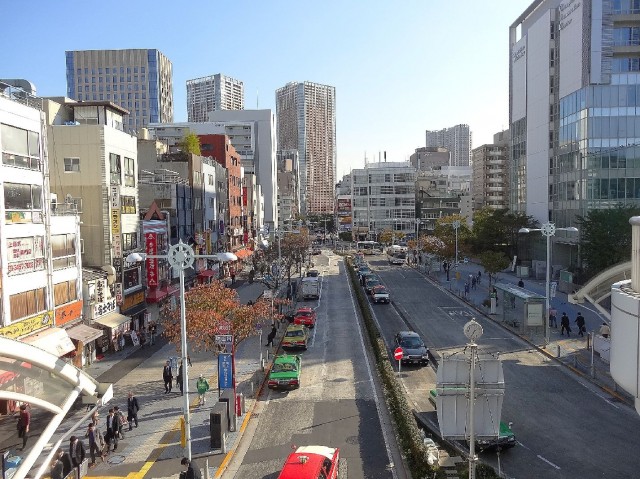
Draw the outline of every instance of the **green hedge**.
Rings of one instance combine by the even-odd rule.
[[[412,477],[417,478],[431,477],[442,478],[446,476],[444,471],[435,466],[430,466],[427,461],[427,451],[419,428],[408,404],[402,387],[396,379],[394,370],[388,355],[386,347],[373,320],[367,299],[358,281],[357,275],[351,266],[350,260],[348,269],[352,285],[363,317],[368,338],[373,350],[379,376],[382,381],[386,404],[394,421],[396,438],[409,467]],[[402,434],[397,433],[402,430]]]

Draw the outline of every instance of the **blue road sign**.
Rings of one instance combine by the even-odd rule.
[[[227,353],[223,353],[218,355],[218,385],[219,389],[232,389],[233,387],[232,357],[232,354]]]

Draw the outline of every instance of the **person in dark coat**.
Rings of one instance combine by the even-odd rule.
[[[81,440],[75,436],[71,436],[70,439],[69,454],[71,458],[72,464],[74,468],[78,468],[84,460],[86,456],[86,452],[85,447]]]
[[[65,478],[63,470],[64,466],[57,454],[53,459],[51,465],[50,473],[51,479],[61,479]]]
[[[584,334],[582,334],[586,331],[585,324],[585,320],[581,313],[582,312],[578,312],[575,322],[578,328],[579,335],[584,338]]]
[[[184,479],[202,479],[201,471],[194,459],[190,460],[184,456],[181,461],[181,465],[187,467],[183,473],[184,475]],[[180,477],[183,477],[182,473]]]
[[[570,322],[569,318],[565,312],[564,311],[561,317],[561,335],[565,335],[564,334],[565,329],[567,332],[567,336],[570,336],[571,329],[570,326]]]
[[[20,409],[18,427],[18,437],[22,438],[22,446],[21,450],[25,450],[26,446],[29,435],[30,429],[31,416],[27,404],[21,404]]]
[[[273,346],[273,342],[277,334],[277,330],[275,326],[276,325],[273,325],[271,330],[267,337],[267,342],[266,346]]]
[[[73,466],[71,458],[68,452],[66,452],[60,447],[57,452],[57,460],[61,463],[62,467],[62,478],[66,477],[66,476],[72,472]],[[52,479],[55,479],[52,474]],[[54,466],[56,464],[54,461]]]
[[[165,365],[163,369],[163,377],[165,389],[165,394],[170,393],[172,389],[172,385],[173,377],[172,369],[169,361],[166,361]]]
[[[107,416],[106,421],[107,434],[105,439],[107,443],[107,451],[109,451],[112,443],[113,443],[114,447],[113,451],[117,450],[119,438],[118,435],[118,419],[115,415],[113,408],[110,408]]]
[[[139,404],[137,398],[130,391],[128,395],[127,406],[127,411],[128,413],[127,418],[129,425],[129,431],[131,431],[133,427],[133,423],[135,422],[135,427],[138,428],[138,419],[137,415],[139,410]]]
[[[176,377],[178,387],[179,387],[182,396],[184,394],[183,389],[183,364],[181,363],[179,367],[177,378]]]

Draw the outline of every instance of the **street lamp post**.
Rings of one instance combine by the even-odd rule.
[[[196,258],[218,258],[218,255],[195,255],[192,247],[180,240],[178,244],[170,246],[166,255],[151,255],[136,253],[131,253],[126,257],[126,261],[130,263],[140,262],[146,259],[166,259],[171,266],[179,271],[180,293],[181,357],[183,372],[183,378],[182,378],[184,390],[183,401],[183,412],[185,424],[185,455],[189,460],[192,458],[191,443],[189,397],[188,374],[187,337],[186,318],[185,295],[185,284],[184,271],[192,266]]]
[[[452,227],[454,228],[455,234],[455,266],[457,269],[458,265],[458,228],[459,230],[461,224],[459,220],[456,220],[452,222]]]
[[[546,317],[543,318],[545,342],[545,346],[549,344],[550,340],[549,316],[550,306],[550,291],[551,269],[551,237],[555,236],[556,231],[564,231],[576,233],[579,231],[576,227],[556,228],[555,223],[548,222],[543,224],[541,228],[522,228],[517,232],[524,234],[539,231],[546,237],[546,280],[545,295]]]
[[[421,222],[421,218],[416,218],[416,248],[419,256],[421,252],[419,240],[419,231]],[[416,262],[416,266],[418,266],[417,263],[417,257],[415,258]]]

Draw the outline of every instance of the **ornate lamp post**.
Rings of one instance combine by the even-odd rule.
[[[452,222],[452,227],[454,228],[455,234],[455,266],[457,269],[458,265],[458,229],[460,228],[461,224],[459,220],[456,220]]]

